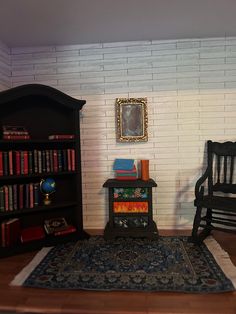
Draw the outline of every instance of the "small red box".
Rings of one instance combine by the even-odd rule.
[[[35,227],[30,227],[22,229],[21,232],[21,242],[23,243],[36,240],[43,239],[45,237],[45,233],[43,227],[39,226],[33,226]]]

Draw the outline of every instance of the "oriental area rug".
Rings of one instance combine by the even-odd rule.
[[[16,276],[10,285],[20,285],[26,287],[32,287],[52,289],[76,289],[106,291],[158,291],[200,293],[213,293],[234,291],[236,284],[236,270],[228,255],[212,237],[207,238],[204,243],[198,246],[188,241],[188,237],[184,236],[172,237],[161,237],[157,240],[152,240],[137,238],[119,238],[106,242],[102,236],[96,236],[86,240],[61,244],[51,248],[43,248],[27,266]]]

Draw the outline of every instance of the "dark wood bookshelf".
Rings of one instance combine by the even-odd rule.
[[[80,141],[80,111],[86,102],[85,100],[78,100],[71,97],[54,88],[48,86],[37,84],[30,84],[13,88],[0,93],[0,119],[1,125],[23,126],[28,130],[31,139],[23,140],[6,140],[2,139],[3,134],[1,132],[0,147],[0,152],[19,151],[33,152],[35,150],[48,151],[46,150],[69,151],[73,151],[74,161],[74,169],[69,169],[69,164],[64,167],[68,160],[64,157],[63,169],[55,170],[52,171],[53,165],[50,164],[51,169],[45,169],[40,174],[34,165],[33,159],[33,171],[19,174],[14,173],[10,175],[0,175],[0,187],[15,185],[39,184],[41,180],[49,177],[54,179],[56,184],[56,191],[51,197],[51,205],[45,205],[41,191],[39,189],[39,203],[31,208],[27,207],[7,211],[2,208],[0,210],[1,238],[2,238],[2,222],[12,218],[19,218],[21,227],[25,228],[39,225],[43,226],[44,220],[59,217],[65,217],[68,223],[74,225],[77,231],[72,234],[56,236],[48,236],[45,232],[45,239],[22,244],[19,240],[15,246],[4,247],[0,246],[0,256],[2,257],[16,254],[39,248],[48,244],[53,245],[64,241],[81,239],[90,237],[83,228],[82,191],[81,164]],[[48,139],[48,136],[53,134],[70,134],[74,135],[74,139]],[[17,189],[16,206],[19,199],[18,190]],[[2,165],[5,166],[5,160]]]

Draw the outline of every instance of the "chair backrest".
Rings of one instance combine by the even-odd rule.
[[[236,193],[236,142],[232,142],[228,141],[223,143],[209,141],[207,142],[208,160],[208,169],[209,173],[208,182],[208,189],[210,195],[214,192]]]

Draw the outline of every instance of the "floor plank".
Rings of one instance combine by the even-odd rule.
[[[12,313],[41,313],[45,314],[54,313],[72,314],[76,313],[91,314],[155,314],[159,313],[172,314],[196,314],[200,313],[213,314],[236,314],[236,293],[232,292],[217,294],[199,294],[155,292],[103,292],[89,291],[49,290],[34,288],[12,287],[8,285],[14,277],[24,266],[28,264],[36,252],[31,252],[11,257],[0,259],[0,313],[7,313],[8,311]],[[219,232],[214,232],[213,235],[220,244],[229,254],[234,264],[236,265],[236,248],[235,243],[236,235]],[[189,231],[181,231],[173,230],[171,231],[161,231],[160,235],[166,235],[189,234]],[[89,231],[93,234],[102,232]]]

